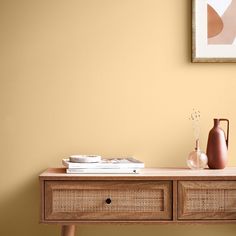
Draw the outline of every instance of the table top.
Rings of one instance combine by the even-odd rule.
[[[193,170],[186,168],[147,168],[141,169],[140,173],[134,174],[67,174],[65,168],[50,168],[44,171],[39,177],[40,180],[163,180],[176,180],[183,179],[191,180],[191,179],[195,180],[199,179],[200,180],[204,180],[208,179],[213,180],[236,180],[236,167],[228,167],[221,170],[217,169],[217,170],[213,169]]]

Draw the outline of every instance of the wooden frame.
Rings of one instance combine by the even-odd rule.
[[[236,62],[236,31],[230,29],[235,27],[234,26],[225,19],[230,17],[226,15],[229,11],[228,15],[232,15],[231,11],[236,11],[236,4],[235,0],[232,1],[235,6],[231,7],[228,0],[222,0],[217,2],[225,1],[224,9],[212,5],[214,4],[218,4],[211,1],[211,5],[207,2],[210,0],[192,0],[192,62]],[[230,39],[225,39],[229,36],[229,31],[232,35]],[[207,18],[211,23],[207,24]],[[235,20],[231,20],[230,22],[235,22]],[[210,13],[214,11],[214,14]],[[218,9],[218,11],[214,9]],[[218,19],[218,21],[214,19]],[[217,22],[221,22],[221,24]],[[214,10],[207,10],[212,9]],[[213,20],[210,19],[213,18]],[[232,38],[235,37],[235,39]]]

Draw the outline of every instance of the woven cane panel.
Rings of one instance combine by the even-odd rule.
[[[153,190],[101,190],[84,190],[68,189],[70,190],[62,189],[54,189],[52,197],[52,211],[55,212],[157,212],[164,211],[164,193],[163,189]],[[110,205],[105,202],[108,197],[112,201]]]
[[[230,190],[225,190],[225,211],[236,211],[236,189],[232,189]]]
[[[184,207],[184,211],[187,212],[223,212],[232,211],[236,210],[236,189],[231,190],[225,189],[186,189],[186,195]]]

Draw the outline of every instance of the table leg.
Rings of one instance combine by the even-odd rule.
[[[62,225],[61,230],[61,236],[75,236],[75,225]]]

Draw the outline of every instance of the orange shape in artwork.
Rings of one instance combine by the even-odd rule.
[[[221,18],[215,10],[209,4],[207,5],[208,17],[208,38],[209,38],[213,37],[217,35],[222,31],[223,27],[224,27],[223,22]]]

